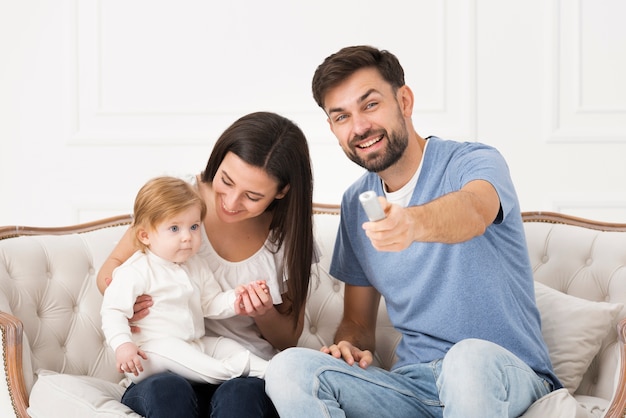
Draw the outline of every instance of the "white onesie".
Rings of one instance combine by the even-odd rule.
[[[263,377],[268,362],[257,356],[234,340],[220,336],[206,336],[203,318],[221,319],[235,317],[234,304],[236,296],[233,288],[223,291],[213,275],[205,256],[197,254],[181,265],[163,259],[147,250],[146,254],[138,251],[114,271],[112,283],[105,291],[101,310],[103,331],[109,344],[114,350],[123,343],[132,341],[147,353],[148,359],[141,361],[145,370],[138,375],[126,374],[134,382],[138,382],[153,374],[168,370],[194,381],[217,384],[237,376],[248,376]],[[138,333],[131,333],[128,320],[133,314],[133,306],[137,297],[143,294],[150,295],[154,303],[148,316],[135,323],[142,330]]]

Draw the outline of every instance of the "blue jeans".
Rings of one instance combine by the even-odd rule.
[[[318,351],[302,348],[290,348],[276,355],[270,363],[266,373],[266,390],[282,418],[317,417],[366,417],[370,416],[471,418],[518,417],[535,401],[551,391],[551,384],[537,374],[510,352],[495,344],[483,340],[469,339],[460,342],[451,348],[444,358],[428,363],[405,366],[391,372],[375,367],[364,370],[356,365],[350,366],[343,361]]]
[[[256,378],[237,378],[227,381],[220,385],[201,384],[191,383],[182,377],[172,373],[166,372],[153,375],[136,384],[131,384],[122,397],[122,402],[139,414],[147,418],[189,418],[198,417],[227,418],[231,417],[246,418],[278,418],[275,408],[265,393],[263,380]]]

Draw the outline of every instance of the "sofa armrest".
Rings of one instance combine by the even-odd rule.
[[[28,417],[27,409],[29,405],[28,402],[28,395],[24,379],[22,365],[22,358],[23,348],[22,344],[23,328],[22,322],[12,315],[0,311],[0,329],[2,333],[2,344],[3,364],[4,378],[8,387],[8,394],[10,402],[16,417]]]
[[[618,324],[619,365],[619,369],[617,372],[617,386],[614,392],[614,396],[604,418],[621,418],[626,417],[626,318]]]

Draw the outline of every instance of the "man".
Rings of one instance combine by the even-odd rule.
[[[318,68],[313,79],[313,95],[327,115],[329,124],[347,157],[368,170],[343,195],[340,225],[330,272],[345,283],[344,315],[332,345],[317,351],[298,348],[287,349],[272,360],[266,375],[266,388],[281,417],[323,416],[380,417],[519,417],[534,401],[561,386],[553,371],[541,331],[519,204],[504,158],[494,149],[483,144],[448,141],[436,137],[422,138],[412,125],[413,93],[404,82],[404,72],[395,55],[367,46],[347,47],[328,57]],[[403,335],[396,352],[399,359],[390,372],[371,366],[375,344],[376,315],[381,295],[385,298],[391,323]],[[366,190],[377,192],[387,218],[369,223],[357,197]]]

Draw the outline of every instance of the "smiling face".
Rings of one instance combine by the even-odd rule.
[[[364,68],[355,72],[343,82],[328,91],[323,100],[331,129],[347,156],[354,162],[372,172],[380,172],[390,167],[400,159],[408,144],[408,131],[405,119],[407,114],[402,105],[406,86],[401,87],[395,92],[390,84],[383,79],[375,68]]]
[[[234,153],[228,151],[218,168],[212,183],[214,193],[216,213],[222,222],[236,222],[261,215],[274,200],[284,198],[289,186],[280,191],[278,189],[278,181],[272,177],[263,169],[246,163]]]
[[[200,205],[194,205],[160,222],[153,228],[142,228],[138,234],[138,239],[152,251],[153,253],[162,258],[175,263],[182,263],[186,261],[199,250],[202,241],[201,230],[201,225],[202,221]]]

